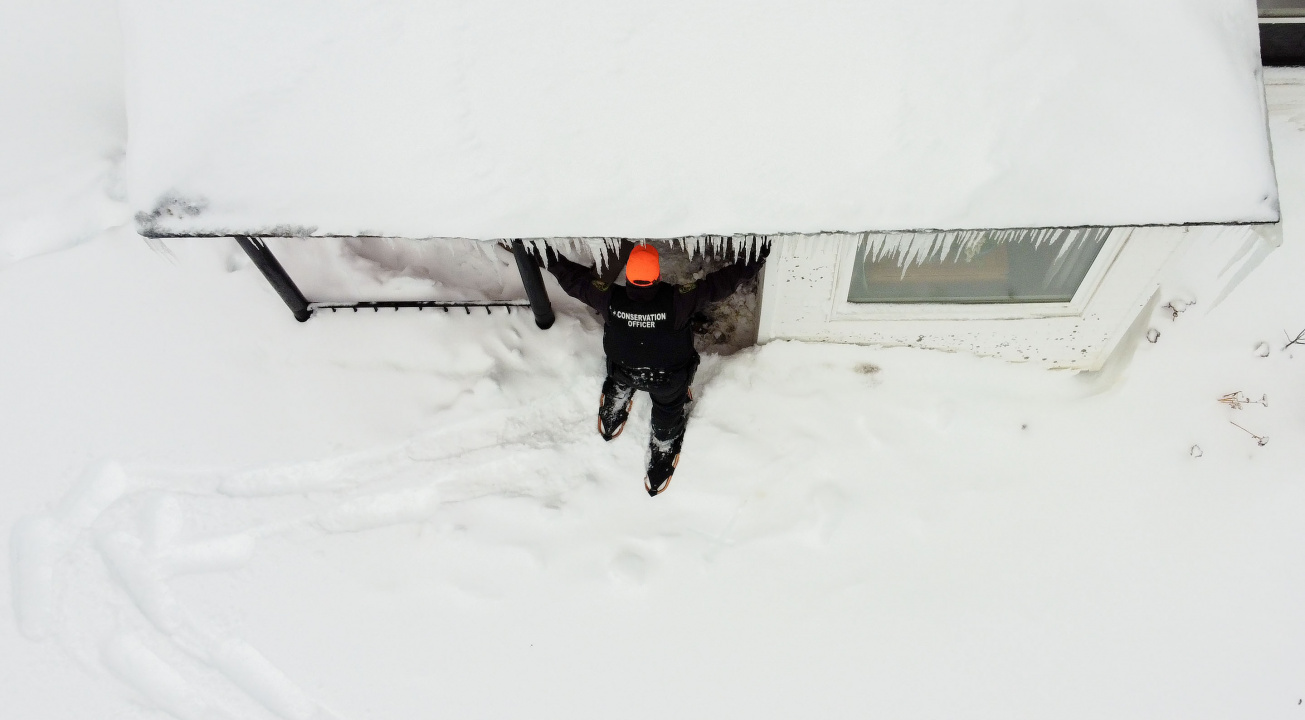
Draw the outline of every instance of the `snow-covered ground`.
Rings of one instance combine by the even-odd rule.
[[[17,259],[81,242],[126,219],[125,191],[119,178],[126,137],[122,46],[115,3],[111,0],[14,0],[0,4],[0,75],[5,89],[0,104],[0,269]]]
[[[620,439],[605,445],[592,428],[602,365],[598,324],[580,305],[560,299],[558,325],[540,333],[526,314],[327,314],[300,326],[231,241],[142,242],[114,198],[111,157],[122,141],[111,103],[84,111],[90,139],[64,126],[34,123],[28,137],[5,131],[5,148],[45,142],[50,154],[5,167],[0,278],[0,521],[9,543],[0,624],[0,717],[52,719],[372,718],[483,717],[1300,718],[1305,690],[1305,449],[1305,347],[1283,348],[1305,325],[1305,73],[1271,70],[1269,99],[1286,238],[1223,300],[1212,248],[1186,247],[1166,277],[1159,300],[1106,371],[1080,375],[918,350],[778,343],[704,361],[682,464],[668,493],[650,500],[641,488],[647,398]],[[478,256],[452,271],[412,248],[339,244],[315,256],[286,246],[314,283],[351,276],[354,291],[514,294],[509,259]],[[1235,391],[1269,404],[1233,408],[1217,400]],[[40,157],[58,158],[67,173],[45,172]]]

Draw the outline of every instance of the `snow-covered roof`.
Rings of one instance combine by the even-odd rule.
[[[1266,131],[1253,0],[804,0],[561,0],[545,3],[498,0],[320,2],[313,0],[126,0],[122,8],[128,56],[129,192],[144,231],[161,233],[306,232],[424,237],[665,237],[710,234],[1274,221],[1279,213]]]

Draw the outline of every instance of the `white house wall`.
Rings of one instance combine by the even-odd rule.
[[[865,234],[790,235],[777,238],[764,276],[759,342],[782,339],[912,347],[969,353],[1060,368],[1098,370],[1155,292],[1157,273],[1183,241],[1202,240],[1220,243],[1232,257],[1263,234],[1254,226],[1167,226],[1159,227],[1116,228],[1071,303],[977,305],[957,304],[866,304],[845,302],[853,255]]]

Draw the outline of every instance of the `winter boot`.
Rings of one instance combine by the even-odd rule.
[[[620,435],[628,418],[633,402],[634,388],[628,386],[620,385],[609,378],[605,381],[600,399],[597,428],[599,433],[606,441],[610,441]]]
[[[645,482],[645,487],[650,496],[656,496],[667,488],[677,465],[685,433],[686,423],[682,422],[668,432],[658,432],[658,428],[654,427],[649,446],[649,457]]]

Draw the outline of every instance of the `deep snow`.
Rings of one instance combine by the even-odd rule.
[[[25,257],[88,240],[128,217],[124,185],[120,178],[126,123],[122,51],[116,3],[109,0],[12,0],[0,4],[0,78],[4,78],[0,140],[0,268]]]
[[[668,237],[720,234],[1277,221],[1277,200],[1265,134],[1254,0],[986,0],[807,0],[663,0],[657,3],[575,0],[538,4],[491,0],[427,3],[390,0],[342,3],[242,0],[124,0],[131,144],[126,168],[131,202],[145,231],[166,233],[284,231],[416,237]]]
[[[648,402],[642,397],[623,437],[604,445],[592,429],[601,365],[598,325],[580,305],[558,298],[559,324],[540,333],[527,316],[396,313],[328,315],[298,325],[231,241],[143,242],[128,225],[105,180],[90,199],[69,180],[9,216],[25,223],[51,207],[79,219],[109,207],[90,242],[76,226],[51,236],[38,257],[25,232],[0,237],[11,260],[0,269],[0,468],[0,525],[8,531],[0,639],[0,704],[6,718],[120,718],[721,717],[1298,718],[1305,689],[1305,537],[1301,442],[1305,380],[1284,335],[1305,329],[1300,271],[1305,258],[1305,74],[1270,71],[1270,111],[1284,210],[1284,241],[1218,304],[1222,252],[1186,246],[1164,279],[1159,307],[1139,321],[1118,358],[1100,374],[1073,374],[926,351],[781,343],[705,360],[681,470],[666,495],[649,500],[640,485]],[[336,242],[316,253],[285,249],[322,291],[517,294],[507,256],[449,267],[440,251]],[[65,153],[72,178],[97,172],[120,139],[107,131],[77,149],[60,145],[55,127],[31,137]],[[2,166],[4,188],[20,187],[35,163]],[[1234,409],[1217,401],[1234,390],[1269,403]],[[1263,447],[1229,421],[1270,439]],[[86,124],[114,121],[98,110]]]
[[[650,501],[639,482],[647,401],[620,440],[604,445],[591,428],[600,365],[595,324],[570,303],[555,329],[541,334],[526,317],[393,314],[326,316],[298,326],[232,246],[173,242],[174,264],[124,233],[11,267],[0,284],[5,332],[43,350],[5,358],[7,498],[14,613],[23,638],[6,644],[6,706],[69,719],[106,706],[124,717],[406,717],[752,715],[1034,717],[1291,717],[1299,694],[1302,578],[1299,374],[1279,335],[1296,318],[1291,271],[1301,243],[1289,242],[1213,312],[1198,287],[1175,280],[1165,297],[1197,300],[1175,319],[1156,311],[1157,344],[1138,338],[1133,361],[1092,377],[928,352],[780,343],[705,363],[683,464],[669,493]],[[78,277],[86,286],[35,316],[16,302],[39,294],[58,277]],[[1271,402],[1237,411],[1216,402],[1234,389]],[[1231,418],[1271,439],[1262,447],[1227,423]],[[1192,279],[1208,270],[1189,256]]]

